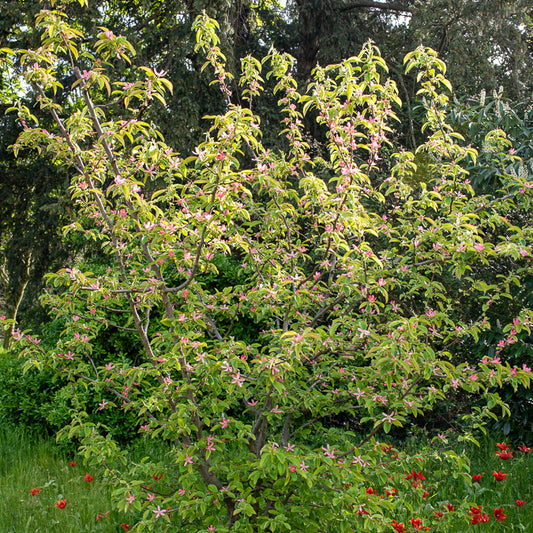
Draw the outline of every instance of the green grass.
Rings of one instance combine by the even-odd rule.
[[[99,480],[97,471],[89,471],[95,478],[89,484],[84,478],[87,470],[80,459],[63,452],[52,439],[31,438],[16,430],[9,430],[4,427],[0,432],[0,533],[18,533],[123,532],[120,523],[134,524],[133,518],[111,510],[110,488]],[[462,448],[456,445],[454,452],[471,460],[471,474],[482,474],[482,481],[471,485],[436,460],[427,455],[420,465],[426,478],[425,485],[432,494],[413,508],[414,516],[432,515],[433,509],[441,509],[448,502],[458,506],[462,503],[481,505],[491,518],[489,523],[473,526],[465,514],[461,520],[448,520],[453,526],[446,526],[447,517],[434,532],[456,533],[477,531],[495,533],[520,531],[533,533],[533,452],[525,455],[512,446],[515,458],[503,461],[495,456],[495,440],[486,439],[480,447],[469,445]],[[403,444],[409,452],[422,454],[430,450],[420,437]],[[502,508],[507,517],[504,522],[497,522],[493,517],[495,507]],[[493,470],[501,470],[509,475],[504,481],[496,482],[492,474]],[[402,515],[395,518],[406,523],[413,515],[404,507]],[[55,503],[67,497],[67,506],[63,509],[56,508]],[[527,501],[523,507],[516,506],[516,499]],[[34,495],[29,494],[32,488],[39,488],[41,493]],[[78,462],[73,468],[69,465],[72,460]],[[137,454],[149,453],[145,450],[137,450]],[[105,515],[100,520],[96,520],[97,515]]]
[[[86,470],[80,460],[61,453],[52,439],[42,440],[28,437],[17,431],[3,427],[0,431],[0,533],[18,533],[123,532],[119,525],[127,521],[124,516],[112,511],[97,521],[96,516],[111,510],[109,488],[99,482],[97,475],[93,471],[94,479],[90,484],[84,478]],[[57,508],[54,504],[67,497],[67,506],[63,509]],[[29,491],[34,488],[39,488],[41,493],[32,496]],[[78,461],[75,467],[71,467],[69,463],[74,460]]]

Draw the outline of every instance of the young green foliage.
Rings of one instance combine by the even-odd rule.
[[[293,77],[294,59],[274,51],[262,63],[251,58],[243,61],[241,82],[247,107],[230,103],[231,89],[214,22],[202,15],[196,22],[197,49],[204,53],[228,102],[225,114],[210,117],[212,126],[194,153],[185,158],[166,145],[154,125],[137,120],[114,120],[95,100],[108,98],[109,90],[128,107],[132,97],[154,106],[171,87],[162,74],[145,67],[134,85],[112,80],[108,57],[125,58],[134,50],[102,29],[89,70],[77,66],[79,32],[70,29],[59,13],[48,11],[39,16],[44,39],[40,51],[23,51],[26,78],[57,122],[56,132],[43,131],[26,108],[18,109],[26,125],[14,149],[46,145],[59,163],[77,169],[70,189],[78,207],[78,219],[65,230],[79,232],[99,243],[110,261],[105,276],[72,265],[48,277],[52,288],[43,299],[66,324],[54,350],[44,350],[34,338],[15,329],[14,337],[25,345],[26,366],[51,369],[70,381],[74,411],[71,423],[61,435],[78,439],[87,459],[103,466],[113,488],[117,508],[136,517],[136,531],[160,531],[168,523],[181,531],[375,531],[390,526],[401,503],[393,498],[369,498],[365,487],[369,481],[383,483],[417,464],[412,457],[388,458],[377,438],[434,408],[437,402],[459,391],[476,392],[490,404],[468,422],[467,433],[497,408],[506,409],[494,388],[504,383],[529,386],[531,370],[511,367],[494,358],[470,363],[456,348],[491,326],[484,312],[493,300],[511,296],[508,284],[485,286],[476,273],[476,265],[513,257],[508,283],[519,283],[531,250],[531,227],[513,228],[504,217],[508,210],[531,205],[531,189],[525,177],[505,174],[503,189],[489,199],[475,195],[461,163],[477,156],[445,122],[448,84],[444,65],[431,50],[420,48],[406,58],[408,70],[417,69],[427,112],[427,142],[418,149],[430,157],[427,180],[413,187],[408,179],[416,172],[415,155],[402,150],[395,154],[390,170],[385,160],[400,98],[377,48],[368,43],[357,57],[317,70],[307,92],[302,96]],[[130,462],[107,427],[91,422],[92,411],[110,409],[136,413],[141,435],[171,444],[167,460]],[[288,142],[286,152],[275,152],[262,144],[260,120],[251,109],[251,99],[260,97],[261,83],[272,77],[284,118],[282,132]],[[135,363],[94,351],[92,341],[104,328],[129,328],[140,349]],[[57,86],[55,68],[68,61],[79,98],[78,111],[66,118],[51,96]],[[314,112],[328,142],[329,160],[313,160],[301,117]],[[213,282],[225,260],[238,267],[238,275],[225,286]],[[532,312],[525,308],[514,318],[521,331],[530,331]],[[508,142],[501,131],[490,135],[504,160]],[[89,388],[105,398],[96,409],[81,392]],[[471,299],[479,303],[476,318],[463,313],[463,304]],[[446,456],[463,476],[469,470],[459,457]],[[163,475],[156,488],[151,477]]]

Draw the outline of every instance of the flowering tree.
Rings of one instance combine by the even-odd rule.
[[[400,100],[377,48],[368,43],[357,57],[317,70],[306,94],[300,94],[292,73],[294,59],[274,51],[262,62],[250,57],[242,62],[241,105],[230,104],[232,86],[219,48],[215,22],[202,15],[196,22],[197,42],[228,101],[226,114],[210,117],[212,126],[192,156],[184,157],[165,144],[154,125],[134,119],[114,120],[98,102],[121,101],[126,110],[162,102],[171,86],[162,73],[143,67],[135,84],[111,79],[114,61],[127,59],[135,51],[125,39],[103,28],[93,53],[86,49],[79,31],[68,25],[60,11],[43,11],[36,21],[44,36],[39,50],[4,51],[4,60],[20,64],[26,81],[55,120],[56,131],[42,130],[28,108],[16,105],[25,129],[13,149],[36,147],[48,150],[59,164],[77,170],[70,189],[78,207],[78,219],[66,228],[96,242],[107,254],[109,266],[104,276],[70,267],[49,276],[51,287],[43,299],[66,324],[54,350],[43,349],[37,339],[14,329],[28,367],[51,368],[68,380],[75,410],[62,435],[78,438],[86,458],[105,467],[119,509],[134,513],[137,531],[164,530],[165,521],[182,531],[380,531],[397,526],[407,502],[423,498],[423,458],[411,457],[379,443],[379,436],[432,409],[435,403],[459,390],[476,393],[486,401],[464,425],[471,430],[497,407],[507,411],[495,388],[504,383],[529,385],[531,370],[502,364],[499,353],[529,329],[533,313],[524,308],[507,327],[508,337],[497,349],[499,356],[466,363],[459,348],[491,326],[485,314],[491,303],[510,295],[510,288],[530,266],[532,227],[511,227],[504,214],[531,205],[531,182],[503,170],[514,156],[503,131],[488,132],[486,140],[502,173],[502,189],[489,196],[475,196],[463,165],[477,156],[444,121],[449,87],[443,64],[432,50],[420,48],[406,57],[406,70],[416,69],[427,116],[427,142],[419,148],[430,156],[425,179],[413,187],[414,154],[403,150],[393,153],[388,138]],[[86,389],[102,399],[97,409],[133,412],[145,437],[170,443],[166,457],[133,462],[111,437],[107,426],[93,424]],[[286,152],[271,152],[261,142],[261,124],[252,107],[265,85],[265,68],[285,117]],[[101,330],[116,327],[133,331],[141,352],[137,364],[94,352],[92,341]],[[330,160],[314,159],[304,139],[302,113],[314,113],[328,140]],[[76,111],[66,117],[52,97],[59,85],[55,74],[68,66],[75,77]],[[506,258],[512,266],[502,283],[488,285],[472,267]],[[448,449],[436,447],[435,454],[469,480],[467,463]],[[239,266],[238,276],[223,286],[212,282],[224,258]],[[466,320],[463,306],[477,301],[479,318]],[[443,519],[442,514],[412,519],[413,527]],[[387,497],[378,497],[368,485],[383,487]]]

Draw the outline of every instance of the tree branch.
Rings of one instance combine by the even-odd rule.
[[[343,13],[354,9],[363,8],[368,8],[379,9],[385,11],[392,11],[404,13],[412,13],[412,8],[395,2],[390,2],[384,3],[371,0],[358,0],[337,9],[341,13]]]

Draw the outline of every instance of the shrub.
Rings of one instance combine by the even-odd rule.
[[[317,70],[306,94],[300,94],[292,73],[294,58],[274,51],[263,62],[247,57],[239,83],[241,106],[233,103],[230,82],[218,45],[215,22],[202,15],[196,22],[197,49],[203,51],[227,100],[226,114],[211,117],[212,127],[193,155],[183,158],[164,143],[154,126],[134,118],[134,104],[151,105],[172,88],[162,74],[145,67],[134,84],[109,79],[114,63],[134,52],[126,40],[103,29],[95,46],[96,56],[79,48],[81,33],[68,25],[60,12],[46,11],[37,18],[44,35],[41,49],[20,53],[26,79],[57,121],[57,132],[42,131],[27,108],[17,106],[26,127],[14,149],[45,145],[61,163],[79,171],[70,188],[80,216],[67,230],[80,232],[107,251],[110,264],[102,276],[72,265],[48,277],[54,288],[44,299],[66,324],[55,347],[47,350],[28,334],[15,329],[14,336],[24,347],[25,367],[52,370],[68,381],[74,417],[60,435],[78,438],[87,459],[102,464],[113,485],[117,508],[137,515],[137,530],[160,530],[168,522],[181,531],[382,530],[393,525],[405,499],[368,497],[368,483],[387,486],[391,478],[402,479],[428,526],[437,520],[423,500],[419,455],[400,455],[377,439],[410,418],[430,412],[436,403],[459,389],[484,398],[465,421],[463,440],[498,409],[509,412],[495,389],[504,384],[529,386],[531,370],[502,364],[497,355],[474,361],[461,360],[458,348],[492,327],[486,313],[493,302],[510,296],[510,284],[519,284],[531,252],[531,226],[515,227],[505,218],[508,211],[531,207],[531,183],[504,170],[514,156],[503,130],[488,132],[486,139],[502,172],[502,188],[489,198],[475,194],[463,165],[477,155],[444,120],[449,88],[444,65],[433,51],[421,47],[406,57],[406,70],[416,69],[427,117],[423,128],[429,139],[419,150],[429,156],[425,181],[413,180],[415,154],[401,149],[392,155],[392,168],[380,164],[399,99],[377,47],[367,44],[358,56]],[[108,428],[91,420],[95,397],[101,398],[97,410],[131,414],[140,435],[172,443],[167,458],[131,462]],[[260,119],[253,113],[253,101],[262,94],[263,68],[274,82],[284,120],[287,151],[274,153],[262,144]],[[137,363],[110,353],[108,363],[97,358],[93,342],[104,328],[133,328],[140,345]],[[80,99],[77,111],[66,117],[51,97],[58,84],[54,71],[69,62]],[[312,109],[328,140],[330,160],[311,160],[302,130],[302,114]],[[469,483],[468,461],[439,445],[433,457]],[[512,267],[498,283],[487,283],[473,266],[510,259]],[[532,311],[523,307],[504,328],[506,344],[531,327]],[[114,121],[92,102],[108,97],[121,98],[129,118]],[[213,284],[222,257],[232,258],[226,266],[240,265],[236,278]],[[485,239],[487,230],[498,227],[502,236],[495,243]],[[462,312],[462,303],[477,304],[478,317]],[[346,416],[357,422],[356,431],[346,430]],[[165,184],[158,188],[144,186],[155,178]]]

